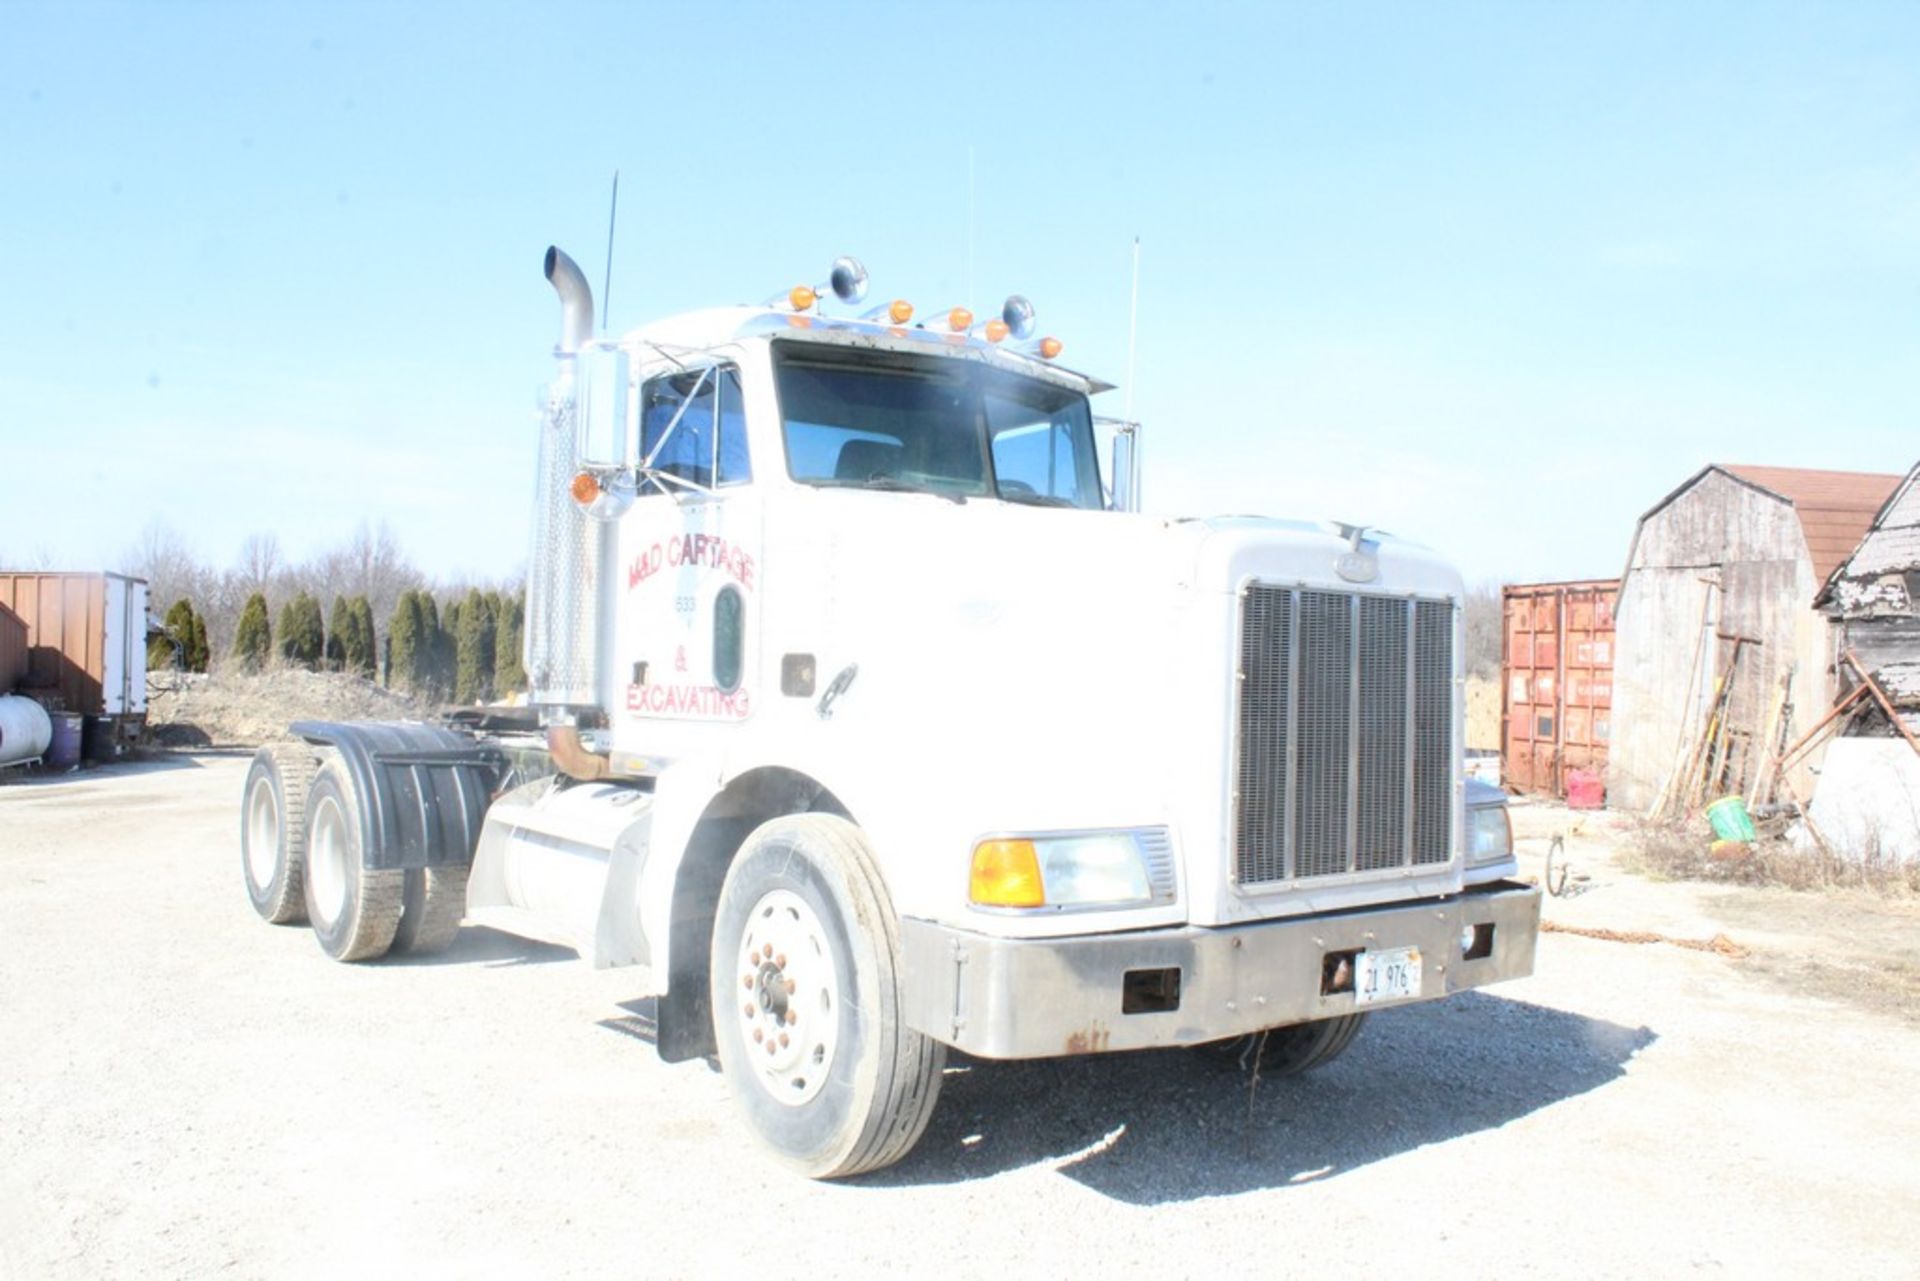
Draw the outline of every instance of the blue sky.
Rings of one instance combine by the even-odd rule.
[[[1145,422],[1148,507],[1366,520],[1442,549],[1473,578],[1528,580],[1618,573],[1636,515],[1708,460],[1904,472],[1920,448],[1920,5],[513,5],[13,4],[0,63],[0,559],[107,568],[157,519],[219,565],[264,530],[298,560],[384,519],[429,573],[501,577],[524,560],[535,399],[558,322],[539,256],[558,242],[601,284],[610,174],[623,175],[611,307],[615,330],[684,308],[763,299],[851,251],[869,265],[876,293],[944,307],[972,290],[976,310],[1023,291],[1075,365],[1117,380],[1125,372],[1130,244],[1143,241],[1136,412]]]

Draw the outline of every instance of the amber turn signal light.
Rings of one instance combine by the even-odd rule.
[[[800,285],[793,288],[789,295],[789,301],[794,311],[799,312],[810,310],[815,304],[817,300],[816,291],[811,287]]]
[[[1017,908],[1045,906],[1044,885],[1035,846],[1031,840],[988,840],[976,845],[972,859],[969,897],[975,905]]]
[[[1009,332],[1009,326],[1002,320],[996,319],[988,322],[985,327],[984,332],[986,339],[991,343],[999,343],[1007,337]]]
[[[570,490],[573,499],[582,506],[590,505],[600,497],[602,490],[598,481],[591,473],[583,471],[576,474],[571,481]]]
[[[962,332],[970,328],[973,320],[972,314],[968,309],[961,307],[956,307],[950,310],[948,317],[948,324],[951,331]]]
[[[1050,336],[1042,339],[1039,345],[1039,352],[1043,359],[1052,360],[1060,354],[1063,348],[1062,342],[1056,338]]]
[[[888,315],[893,324],[904,325],[911,320],[913,313],[913,306],[907,301],[902,299],[893,301],[889,306]]]

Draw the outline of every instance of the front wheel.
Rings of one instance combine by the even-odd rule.
[[[1363,1012],[1276,1028],[1261,1032],[1200,1045],[1195,1048],[1208,1058],[1250,1071],[1257,1065],[1262,1076],[1286,1076],[1312,1070],[1333,1060],[1347,1049],[1367,1017]]]
[[[858,827],[837,815],[805,814],[774,819],[753,831],[732,865],[721,890],[710,954],[710,983],[716,1038],[723,1070],[751,1129],[777,1155],[813,1178],[844,1177],[885,1167],[903,1158],[920,1138],[934,1109],[945,1063],[945,1046],[903,1025],[898,922],[871,851]]]

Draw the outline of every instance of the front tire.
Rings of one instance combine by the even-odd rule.
[[[307,828],[306,815],[307,792],[318,767],[313,750],[303,742],[265,745],[256,752],[243,789],[241,837],[243,878],[252,906],[264,920],[279,925],[306,921],[303,886]]]
[[[384,956],[393,942],[402,913],[405,873],[399,870],[375,870],[364,867],[359,797],[342,763],[334,759],[319,770],[307,795],[307,872],[304,889],[308,917],[321,948],[338,961],[351,962]]]
[[[1205,1057],[1251,1071],[1257,1061],[1261,1076],[1287,1076],[1309,1071],[1329,1063],[1347,1049],[1367,1017],[1363,1012],[1271,1029],[1265,1032],[1206,1043],[1196,1047]]]
[[[938,1098],[946,1047],[904,1026],[898,921],[871,851],[857,826],[833,814],[802,814],[773,819],[752,832],[729,870],[720,895],[711,947],[710,987],[719,1057],[739,1107],[762,1143],[811,1178],[843,1177],[883,1168],[905,1157],[923,1133]]]

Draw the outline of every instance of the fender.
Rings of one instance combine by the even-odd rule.
[[[471,862],[491,795],[508,772],[505,755],[446,728],[420,723],[300,721],[291,730],[310,743],[336,750],[359,797],[363,862],[368,870],[388,870],[467,865]]]

